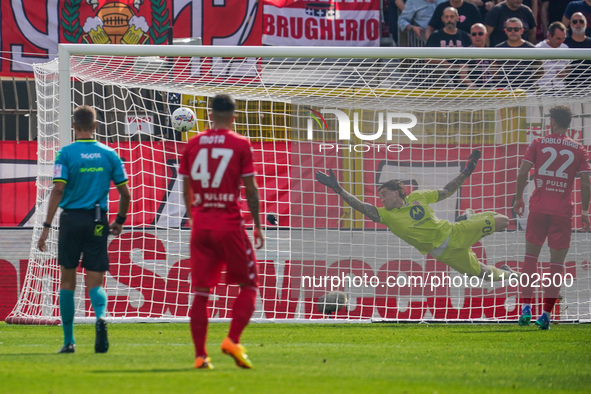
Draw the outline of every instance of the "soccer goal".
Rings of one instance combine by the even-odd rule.
[[[467,208],[497,212],[512,217],[509,229],[486,237],[472,248],[487,265],[521,267],[524,253],[526,217],[517,218],[512,211],[517,171],[529,141],[549,132],[548,108],[559,103],[570,106],[574,114],[570,137],[591,146],[591,50],[493,50],[442,48],[370,48],[60,45],[58,60],[35,66],[39,109],[37,207],[28,270],[17,305],[7,322],[53,324],[59,323],[58,297],[57,228],[51,230],[46,253],[36,249],[52,181],[52,166],[58,149],[72,141],[71,114],[74,107],[85,103],[98,109],[97,139],[115,148],[126,164],[133,201],[123,234],[109,239],[110,271],[105,278],[109,321],[187,321],[191,302],[189,235],[177,165],[188,138],[208,127],[209,100],[219,92],[231,93],[238,101],[236,132],[248,136],[253,145],[266,237],[266,247],[258,252],[260,288],[254,319],[265,321],[333,322],[402,321],[469,321],[498,322],[516,320],[518,288],[512,283],[476,282],[423,255],[390,232],[349,208],[339,197],[314,180],[315,171],[333,169],[344,188],[366,202],[378,206],[376,187],[391,179],[401,179],[410,190],[440,188],[457,175],[473,148],[483,152],[477,169],[456,194],[432,206],[438,217],[452,222]],[[563,321],[591,321],[591,236],[581,232],[579,183],[574,192],[576,218],[563,277],[555,279],[563,285],[553,318]],[[210,317],[221,320],[230,318],[232,301],[238,287],[219,285],[210,299]],[[171,127],[170,114],[181,105],[193,109],[198,118],[195,129],[181,134]],[[93,321],[89,298],[84,292],[83,275],[78,275],[76,321]],[[548,271],[549,253],[545,246],[540,259],[541,272]],[[111,190],[110,215],[116,214],[116,189]],[[541,286],[536,293],[535,314],[541,310]],[[247,227],[252,223],[245,205]]]

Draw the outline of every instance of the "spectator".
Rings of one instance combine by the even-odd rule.
[[[565,39],[564,43],[570,48],[591,48],[591,38],[585,35],[587,25],[587,21],[584,15],[579,12],[575,12],[570,19],[570,23],[572,34]]]
[[[488,11],[494,6],[496,5],[496,0],[465,0],[475,5],[478,9],[481,15],[481,19],[484,20]]]
[[[481,22],[481,18],[480,13],[475,5],[472,4],[463,0],[447,0],[437,5],[427,28],[426,35],[427,40],[435,30],[443,29],[444,25],[442,17],[444,10],[449,7],[454,7],[458,13],[458,17],[457,28],[469,34],[471,26],[475,23]]]
[[[540,18],[543,35],[547,36],[549,24],[557,21],[561,21],[568,4],[573,0],[541,0],[540,14]]]
[[[569,27],[569,23],[574,13],[579,12],[583,14],[588,21],[591,16],[591,0],[584,0],[580,1],[573,1],[567,6],[562,18],[562,23],[567,27]],[[585,34],[587,36],[591,36],[591,27],[587,26]]]
[[[398,26],[401,31],[412,31],[417,38],[421,40],[425,40],[425,30],[427,29],[429,21],[435,9],[434,0],[408,0],[403,11],[400,15],[398,21]]]
[[[404,9],[406,0],[389,0],[388,5],[387,20],[388,18],[388,27],[392,37],[394,41],[394,45],[399,45],[398,24],[398,19],[399,15]]]
[[[565,39],[565,44],[570,48],[591,48],[591,38],[585,35],[587,24],[585,16],[581,12],[576,12],[571,16],[570,23],[572,34]],[[569,69],[569,74],[567,78],[567,85],[570,87],[580,87],[581,81],[584,81],[591,77],[591,61],[587,60],[572,60]]]
[[[544,73],[538,81],[539,87],[545,89],[559,89],[564,88],[564,80],[567,75],[566,70],[569,64],[569,61],[560,59],[554,59],[552,60],[545,60],[543,64]],[[534,46],[537,48],[569,48],[564,42],[566,37],[566,27],[560,22],[554,22],[549,26],[548,33],[548,38]]]
[[[460,73],[464,79],[463,82],[468,88],[478,88],[489,84],[492,79],[491,61],[488,59],[470,59]],[[486,47],[487,37],[487,31],[485,26],[481,23],[476,23],[471,28],[470,34],[473,48],[482,48]]]
[[[496,45],[496,47],[511,47],[532,48],[535,46],[527,41],[523,39],[522,33],[524,29],[522,21],[518,18],[515,17],[508,19],[505,23],[504,31],[508,39]]]
[[[453,7],[447,7],[443,12],[441,19],[444,25],[443,29],[438,29],[428,38],[426,46],[431,47],[468,47],[472,45],[469,34],[457,28],[457,22],[459,17],[458,10]]]
[[[499,87],[518,88],[524,88],[532,83],[528,81],[532,74],[531,65],[532,67],[532,61],[516,60],[507,60],[495,62],[495,69],[496,67],[495,77],[499,82]],[[534,45],[523,39],[522,34],[524,28],[521,20],[514,16],[506,21],[504,30],[508,39],[495,47],[508,48],[534,48]]]
[[[508,38],[503,29],[507,20],[511,18],[518,18],[522,23],[523,27],[522,34],[522,38],[533,44],[536,43],[536,22],[532,10],[528,7],[522,4],[522,0],[507,0],[496,5],[488,12],[484,22],[487,28],[491,47],[497,46]]]

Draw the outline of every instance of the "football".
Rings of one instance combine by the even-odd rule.
[[[185,132],[192,129],[196,123],[196,118],[194,112],[190,109],[185,107],[181,107],[176,109],[172,115],[171,124],[174,129],[179,132]]]
[[[327,292],[327,293],[319,298],[317,302],[317,306],[318,312],[326,315],[330,315],[334,313],[339,311],[345,307],[348,301],[347,293],[340,291]]]

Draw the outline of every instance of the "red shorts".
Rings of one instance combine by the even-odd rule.
[[[219,283],[222,270],[226,267],[226,284],[240,283],[253,287],[258,287],[258,281],[256,259],[251,243],[244,228],[234,230],[209,230],[193,229],[191,236],[191,260],[192,268],[191,275],[193,288],[210,288],[215,286]]]
[[[553,249],[568,249],[570,246],[572,223],[572,218],[564,216],[557,216],[548,214],[532,212],[530,211],[528,216],[526,234],[526,240],[531,243],[540,246],[544,244],[546,237],[548,238],[548,246]]]

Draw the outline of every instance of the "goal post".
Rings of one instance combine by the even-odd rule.
[[[344,188],[365,202],[380,207],[375,188],[390,179],[401,179],[409,190],[441,188],[459,172],[473,148],[482,150],[482,158],[475,172],[454,195],[431,206],[439,218],[452,222],[466,209],[497,212],[512,218],[508,230],[485,237],[472,248],[480,260],[488,265],[521,267],[525,250],[526,216],[518,218],[511,210],[518,166],[529,141],[549,131],[548,109],[557,104],[569,105],[574,114],[569,136],[586,146],[591,146],[591,80],[591,50],[440,48],[371,48],[102,45],[61,44],[57,60],[35,66],[39,111],[37,198],[33,236],[27,273],[16,307],[6,320],[10,323],[59,324],[59,268],[56,260],[58,212],[49,236],[47,253],[36,249],[52,184],[52,166],[58,149],[72,142],[71,114],[76,105],[93,105],[99,117],[96,138],[117,150],[129,173],[132,201],[127,225],[120,236],[109,238],[110,271],[106,274],[105,289],[109,298],[107,317],[114,322],[153,321],[187,321],[191,303],[189,233],[177,165],[188,138],[208,128],[210,100],[216,93],[230,93],[237,99],[236,131],[248,137],[253,146],[267,245],[258,252],[260,288],[253,320],[281,322],[454,321],[504,322],[518,318],[518,288],[514,285],[474,281],[414,249],[381,225],[373,223],[315,180],[314,172],[333,170]],[[580,186],[577,180],[574,196],[575,208],[572,241],[561,282],[561,298],[553,315],[560,321],[591,321],[590,235],[580,232]],[[209,313],[214,320],[229,320],[237,286],[221,284],[212,292]],[[181,134],[170,127],[170,115],[179,105],[192,108],[198,119],[195,129]],[[94,321],[89,300],[84,291],[83,272],[77,279],[76,322]],[[113,187],[109,202],[109,219],[116,213],[117,192]],[[548,271],[549,254],[546,247],[540,257],[541,273]],[[326,307],[335,291],[340,291],[339,306]],[[535,313],[540,311],[542,290],[536,292]],[[247,227],[253,227],[247,206],[243,206]],[[525,191],[528,197],[534,186],[530,183]]]

